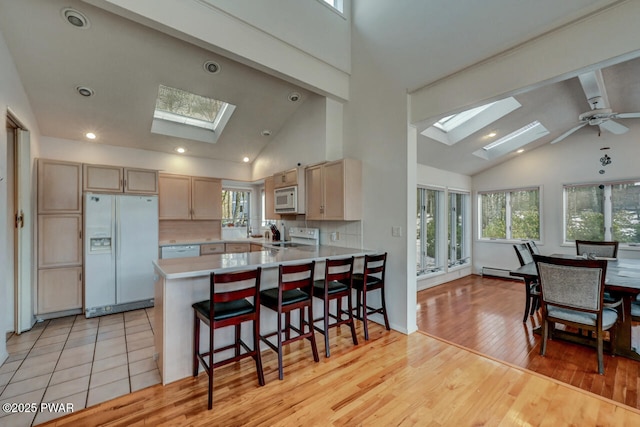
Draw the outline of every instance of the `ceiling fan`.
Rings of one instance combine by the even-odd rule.
[[[557,143],[582,128],[588,125],[593,126],[598,126],[601,131],[605,130],[614,134],[622,134],[630,130],[612,119],[640,118],[640,112],[636,113],[619,113],[615,112],[610,108],[602,75],[601,70],[597,70],[591,72],[579,75],[579,79],[590,106],[591,110],[583,113],[578,116],[580,124],[567,131],[551,142],[551,144]]]

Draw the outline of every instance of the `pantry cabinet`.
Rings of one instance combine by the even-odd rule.
[[[158,194],[158,173],[154,170],[150,170],[134,168],[127,168],[105,165],[97,165],[85,164],[83,167],[83,191],[116,193],[120,192],[138,194]]]
[[[220,220],[222,216],[221,196],[222,192],[222,185],[220,179],[166,174],[159,174],[159,220]]]
[[[340,160],[307,167],[305,171],[306,177],[306,219],[311,220],[360,220],[362,216],[362,200],[361,163],[357,160],[349,159]]]
[[[82,164],[76,163],[45,159],[38,159],[38,214],[82,213]]]

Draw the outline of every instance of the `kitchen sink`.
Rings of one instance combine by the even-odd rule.
[[[283,241],[281,242],[273,242],[268,244],[267,246],[275,247],[280,248],[293,248],[301,246],[309,246],[307,245],[290,241]]]

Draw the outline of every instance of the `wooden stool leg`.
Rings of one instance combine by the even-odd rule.
[[[283,380],[284,375],[283,370],[283,356],[282,333],[282,313],[278,313],[277,326],[277,340],[278,356],[278,360],[279,380]]]
[[[199,361],[198,356],[200,341],[200,323],[199,319],[197,315],[194,310],[194,335],[193,358],[193,376],[197,378],[199,367]]]
[[[329,300],[330,299],[326,298],[323,300],[324,304],[324,329],[325,351],[325,355],[326,357],[330,357],[329,341]]]
[[[362,305],[363,313],[362,318],[364,330],[365,340],[369,340],[368,328],[367,311],[368,311],[367,306],[367,296],[366,298],[367,293],[366,288],[363,288],[362,293]]]
[[[263,368],[261,358],[260,344],[259,325],[259,320],[254,320],[253,323],[254,328],[253,333],[254,343],[253,341],[255,355],[254,356],[259,383],[261,386],[265,386],[265,381],[263,372]]]
[[[235,326],[235,355],[236,357],[240,356],[240,349],[241,329],[241,325],[239,324]]]
[[[351,330],[353,345],[358,345],[357,338],[355,327],[355,321],[353,316],[352,301],[352,296],[350,292],[347,297],[348,311],[349,323]]]
[[[313,357],[315,362],[319,362],[319,357],[317,349],[317,345],[315,339],[315,335],[313,326],[309,322],[310,339],[312,348]],[[313,318],[312,306],[312,302],[311,300],[307,308],[308,317],[311,321]],[[300,310],[300,315],[303,316],[303,309]]]
[[[386,330],[390,330],[390,325],[389,323],[387,314],[385,296],[384,287],[382,287],[381,289],[380,287],[381,298],[382,308],[382,312],[385,324]]]
[[[211,410],[213,401],[213,380],[214,372],[213,374],[214,356],[213,358],[214,352],[214,331],[213,324],[209,325],[210,337],[209,344],[210,342],[209,355],[208,378],[208,388],[209,386],[208,395],[208,409]]]

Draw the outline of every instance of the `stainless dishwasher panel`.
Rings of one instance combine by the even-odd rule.
[[[162,259],[178,258],[193,257],[198,257],[200,254],[200,245],[176,245],[174,246],[163,246],[161,250],[161,255]]]

